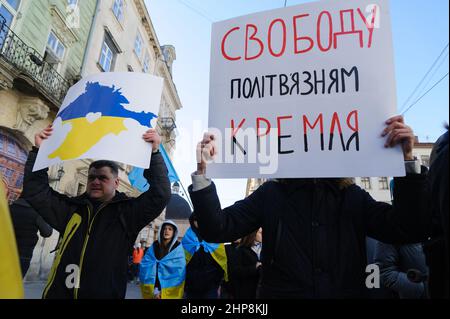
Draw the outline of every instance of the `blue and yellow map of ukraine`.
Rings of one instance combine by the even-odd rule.
[[[117,135],[123,131],[128,130],[124,124],[125,119],[130,118],[135,120],[144,126],[151,127],[150,121],[158,116],[150,112],[135,112],[124,109],[123,104],[129,104],[128,99],[121,94],[120,89],[115,89],[115,86],[110,87],[101,85],[97,82],[87,82],[85,92],[79,96],[56,116],[61,118],[63,124],[70,123],[72,127],[65,140],[54,152],[49,155],[49,158],[59,158],[64,160],[77,158],[88,151],[104,137],[109,134],[113,134]],[[85,117],[90,113],[101,113],[101,117],[91,122]]]

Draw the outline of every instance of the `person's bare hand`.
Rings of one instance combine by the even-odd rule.
[[[155,151],[159,149],[159,145],[161,144],[161,138],[156,129],[152,128],[148,130],[142,136],[145,141],[152,144],[152,151]]]
[[[204,134],[203,140],[197,144],[196,154],[197,160],[197,169],[196,174],[199,175],[205,174],[206,170],[207,163],[213,160],[213,159],[216,154],[215,136],[212,133],[208,132]]]
[[[387,136],[385,147],[394,147],[399,144],[401,144],[405,160],[413,160],[412,152],[414,144],[415,138],[413,130],[408,126],[404,122],[403,116],[399,115],[393,117],[389,119],[385,122],[387,126],[383,131],[382,134],[383,137]]]
[[[35,134],[35,146],[39,148],[43,141],[47,139],[52,135],[53,131],[52,124],[49,124],[48,126],[41,131],[39,133]]]

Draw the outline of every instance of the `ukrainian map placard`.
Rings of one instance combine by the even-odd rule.
[[[64,100],[53,124],[53,133],[51,137],[43,142],[40,148],[33,171],[39,170],[64,161],[87,158],[94,159],[106,159],[144,168],[149,168],[151,153],[151,145],[142,139],[142,134],[147,130],[155,125],[159,109],[163,83],[162,78],[142,73],[116,73],[102,73],[84,78],[70,88]]]
[[[212,27],[209,114],[209,129],[216,135],[217,155],[206,171],[208,177],[231,178],[278,178],[380,176],[400,176],[405,174],[401,148],[384,148],[385,138],[381,137],[386,120],[396,114],[396,89],[389,4],[389,0],[346,0],[342,1],[319,1],[248,15],[214,23]]]

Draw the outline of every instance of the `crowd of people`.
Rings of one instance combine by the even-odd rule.
[[[161,139],[156,130],[150,129],[142,136],[145,141],[152,144],[153,152],[149,168],[143,172],[151,187],[137,198],[131,198],[118,191],[118,166],[115,162],[103,160],[92,162],[89,167],[86,192],[78,197],[71,197],[58,193],[49,186],[47,169],[32,171],[39,147],[52,133],[51,125],[36,135],[34,145],[27,158],[22,195],[10,207],[24,277],[27,271],[39,229],[41,236],[49,236],[54,228],[60,233],[54,264],[43,293],[43,298],[125,298],[127,282],[132,281],[140,286],[143,299],[215,299],[220,298],[243,299],[266,298],[449,298],[448,189],[448,131],[437,141],[432,153],[430,169],[419,165],[413,155],[414,133],[399,115],[386,120],[386,128],[381,134],[386,137],[386,147],[402,146],[407,176],[394,178],[392,204],[377,201],[348,178],[273,179],[266,182],[248,197],[222,209],[214,183],[206,177],[207,161],[216,154],[215,135],[207,133],[197,147],[198,160],[189,191],[194,209],[190,219],[190,228],[183,234],[179,234],[178,226],[171,219],[162,222],[156,241],[147,249],[137,240],[138,232],[161,214],[170,199],[171,193],[167,170],[159,150]],[[380,289],[370,289],[366,284],[367,264],[376,264],[380,270]],[[76,265],[79,270],[76,285],[67,285],[67,265]]]

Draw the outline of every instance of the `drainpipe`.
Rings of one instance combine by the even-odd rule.
[[[85,76],[86,65],[87,63],[88,51],[90,50],[91,44],[91,40],[93,35],[95,23],[97,19],[101,0],[96,0],[96,4],[93,17],[92,20],[88,37],[86,44],[86,46],[83,57],[82,64],[80,72],[80,76],[83,77]]]

